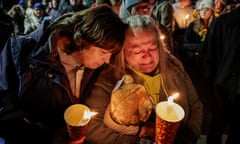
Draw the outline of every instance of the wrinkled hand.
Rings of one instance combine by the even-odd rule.
[[[147,137],[154,139],[155,137],[155,123],[151,122],[146,122],[148,123],[144,123],[141,127],[141,131],[140,129],[139,136],[140,138]]]
[[[86,138],[86,136],[82,137],[76,140],[69,141],[68,144],[83,144]]]

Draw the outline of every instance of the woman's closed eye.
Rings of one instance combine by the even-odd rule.
[[[153,46],[149,48],[149,51],[154,51],[158,50],[157,46]]]
[[[144,50],[137,50],[132,53],[136,54],[140,54],[144,52]]]
[[[106,50],[101,50],[100,52],[100,56],[108,55],[110,52]]]
[[[146,50],[142,49],[136,50],[132,52],[135,54],[139,54],[147,52],[152,52],[157,50],[157,47],[153,46],[155,47],[151,47]]]

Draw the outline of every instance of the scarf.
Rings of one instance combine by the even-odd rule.
[[[132,68],[130,68],[131,70],[141,78],[145,81],[144,82],[143,84],[146,90],[151,97],[153,101],[153,105],[155,106],[159,101],[159,97],[161,84],[164,84],[160,81],[162,81],[161,75],[158,70],[154,75],[155,76],[152,76],[139,72],[136,70]]]

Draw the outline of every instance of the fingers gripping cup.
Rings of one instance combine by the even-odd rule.
[[[71,140],[75,140],[80,138],[84,136],[86,136],[87,125],[90,120],[90,117],[86,114],[90,112],[90,110],[87,106],[80,104],[75,104],[70,106],[65,110],[64,117],[66,124],[68,133]]]
[[[184,118],[185,113],[182,107],[179,105],[175,103],[169,103],[168,101],[164,101],[159,103],[156,105],[156,134],[155,138],[156,144],[172,144],[174,140],[175,136],[180,125],[181,120]]]

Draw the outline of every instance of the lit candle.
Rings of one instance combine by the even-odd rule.
[[[178,97],[179,95],[179,93],[174,93],[173,95],[169,96],[167,101],[164,101],[157,104],[156,110],[158,114],[159,114],[161,118],[165,119],[167,121],[179,121],[179,119],[182,119],[184,114],[183,114],[184,112],[181,106],[179,104],[175,103],[174,104],[174,99]],[[183,112],[181,112],[182,110]]]
[[[173,101],[175,98],[179,96],[179,93],[176,93],[168,97],[168,103],[169,105],[173,105],[174,102]]]
[[[164,48],[165,46],[166,48],[166,40],[165,42],[166,36],[162,34],[161,33],[160,38],[161,42]]]
[[[97,114],[98,113],[94,112],[90,111],[90,110],[87,106],[80,104],[76,104],[72,105],[65,111],[64,116],[65,119],[68,124],[72,126],[82,126],[87,125],[90,120],[93,116]]]
[[[86,105],[80,104],[75,104],[70,106],[65,110],[64,117],[66,124],[68,133],[70,137],[70,139],[74,140],[82,138],[84,136],[86,136],[86,132],[87,130],[88,124],[92,117],[97,114],[96,112],[92,112]]]
[[[163,101],[157,104],[156,107],[156,134],[155,138],[156,144],[172,144],[174,140],[175,136],[180,125],[181,120],[183,119],[185,114],[183,108],[179,105],[173,101],[178,95],[179,97],[179,93],[172,94],[174,95],[169,96],[167,101]]]
[[[83,116],[80,121],[79,124],[80,125],[82,126],[87,124],[93,116],[97,114],[96,112],[93,112],[89,110],[85,110],[83,114]]]
[[[174,93],[174,94],[168,97],[167,106],[166,107],[167,113],[166,111],[166,116],[171,119],[177,119],[178,116],[177,115],[174,109],[175,108],[177,104],[175,102],[174,104],[174,99],[178,97],[179,95],[179,93]]]
[[[184,18],[184,25],[186,29],[188,26],[188,22],[190,15],[188,14],[186,14]]]
[[[161,35],[160,38],[162,40],[166,39],[165,38],[165,35]]]

